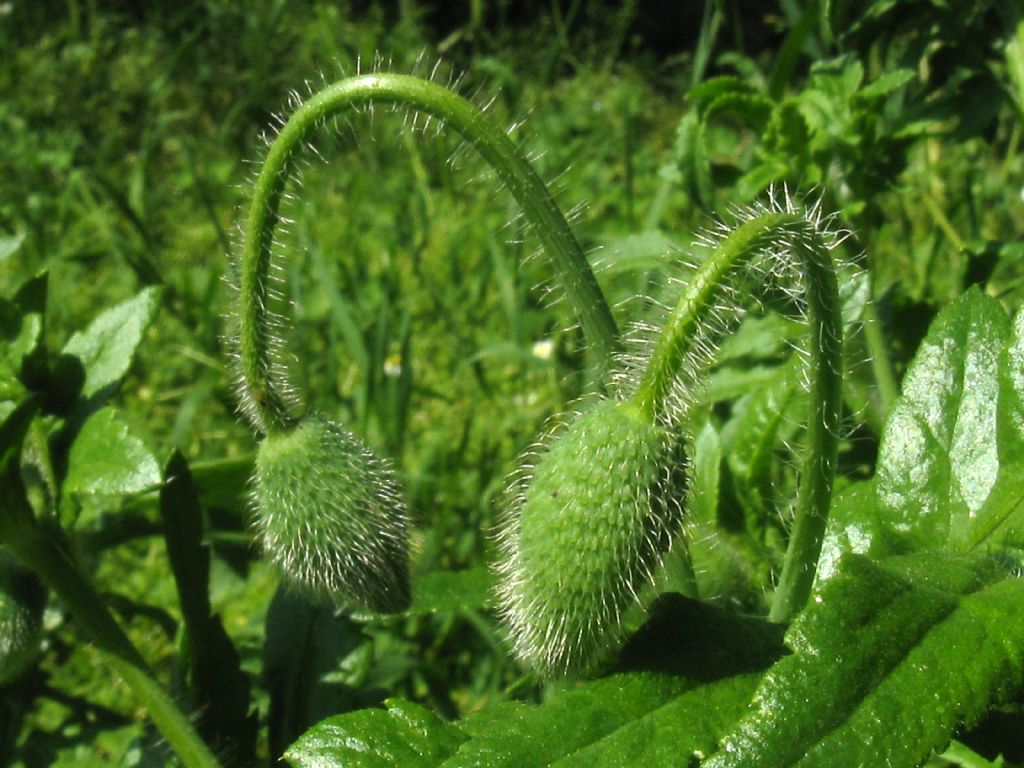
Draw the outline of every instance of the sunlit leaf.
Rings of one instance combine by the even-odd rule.
[[[64,482],[63,491],[66,496],[85,495],[118,496],[134,494],[153,489],[160,483],[161,475],[158,463],[143,441],[136,436],[113,408],[104,408],[94,413],[86,420],[72,445],[68,461],[68,473]]]
[[[792,624],[785,642],[795,653],[779,661],[766,675],[753,701],[753,709],[733,729],[705,768],[757,768],[889,766],[919,766],[933,750],[943,748],[961,724],[973,725],[987,709],[1019,691],[1024,673],[1024,581],[1006,576],[992,561],[932,553],[876,563],[855,554],[844,558],[839,573],[814,595],[809,608]]]
[[[997,302],[975,288],[966,292],[938,315],[909,367],[903,383],[903,393],[892,408],[881,439],[876,484],[881,520],[898,548],[942,547],[966,539],[971,522],[990,492],[998,473],[996,404],[999,392],[999,360],[1010,334],[1010,322]]]
[[[88,398],[117,385],[127,372],[145,330],[153,318],[160,301],[161,292],[159,288],[149,287],[130,299],[102,313],[83,331],[72,335],[62,352],[79,360],[83,368],[85,376],[81,394]]]

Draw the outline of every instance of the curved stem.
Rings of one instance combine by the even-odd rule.
[[[239,312],[240,332],[240,354],[245,397],[264,432],[286,429],[292,424],[281,381],[275,380],[271,329],[269,277],[274,232],[279,219],[279,205],[296,155],[317,128],[327,119],[345,111],[380,102],[399,104],[424,112],[451,126],[474,146],[505,183],[536,230],[557,271],[563,288],[579,315],[581,325],[596,355],[600,378],[604,381],[617,344],[618,333],[613,317],[584,254],[547,189],[513,142],[490,122],[480,110],[442,86],[412,76],[393,74],[373,74],[349,78],[334,84],[313,95],[294,112],[271,145],[253,190],[241,261]]]
[[[754,258],[786,248],[799,263],[806,289],[810,358],[810,401],[807,425],[807,447],[801,474],[796,513],[782,572],[769,617],[776,621],[787,621],[804,605],[810,593],[826,526],[835,471],[841,403],[842,327],[836,277],[828,243],[816,224],[797,211],[768,211],[743,223],[722,241],[694,276],[663,329],[650,362],[633,397],[637,406],[652,418],[662,418],[681,368],[699,351],[692,349],[702,323],[706,323],[726,289],[729,271],[749,263]]]

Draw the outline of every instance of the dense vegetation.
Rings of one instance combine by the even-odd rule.
[[[744,4],[471,1],[467,4],[194,0],[192,3],[0,3],[0,765],[1014,765],[1024,763],[1024,11],[1017,3],[783,1],[771,13],[745,11]],[[363,559],[402,557],[370,576],[341,577],[343,599],[281,586],[278,530],[259,518],[281,498],[274,483],[301,486],[308,465],[275,478],[259,390],[238,373],[239,266],[250,235],[248,206],[269,144],[300,103],[328,84],[357,72],[407,72],[452,87],[507,132],[554,194],[597,276],[598,300],[566,296],[566,268],[474,138],[399,104],[363,107],[319,121],[291,169],[274,248],[283,317],[279,354],[309,409],[343,426],[390,465],[408,518],[391,545]],[[606,301],[628,341],[603,335],[593,305]],[[697,295],[711,264],[730,262],[719,292]],[[356,437],[304,421],[357,455]],[[813,275],[835,270],[836,305]],[[634,540],[622,551],[585,530]],[[844,336],[841,365],[828,357],[832,336]],[[385,470],[347,469],[354,484]],[[521,543],[540,519],[534,556]],[[274,418],[292,430],[292,400]],[[338,462],[311,448],[316,467]]]

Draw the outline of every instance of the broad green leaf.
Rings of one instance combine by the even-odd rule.
[[[672,765],[689,751],[710,751],[725,727],[745,711],[762,669],[781,652],[776,628],[763,622],[739,619],[713,607],[668,594],[652,606],[653,618],[624,648],[617,674],[553,694],[540,705],[512,701],[493,705],[455,723],[446,723],[423,709],[404,702],[389,702],[388,711],[366,710],[332,718],[310,730],[286,754],[296,766],[442,766],[456,768],[474,766],[528,768],[544,766],[637,765]]]
[[[745,711],[761,676],[760,672],[733,676],[697,687],[673,699],[664,705],[624,726],[607,738],[584,747],[551,764],[560,768],[593,768],[597,766],[671,766],[681,764],[681,756],[694,755],[700,759],[713,752],[718,738]]]
[[[999,461],[1010,463],[1024,461],[1024,310],[1018,312],[1014,324],[1012,338],[999,361],[999,382],[997,412],[997,427],[996,436]]]
[[[996,441],[999,356],[1010,335],[1010,322],[997,302],[973,287],[939,313],[910,365],[904,379],[902,396],[894,403],[881,438],[876,480],[880,520],[898,549],[913,551],[929,547],[941,548],[965,541],[971,524],[995,482],[999,466]]]
[[[1020,547],[1024,547],[1024,462],[1018,463],[1002,463],[995,484],[978,514],[966,544],[967,548],[1008,545]]]
[[[462,727],[472,738],[460,747],[458,754],[446,763],[446,768],[465,768],[484,765],[496,768],[529,768],[552,765],[580,750],[609,738],[638,720],[646,718],[693,688],[692,683],[681,677],[657,672],[618,674],[555,696],[540,706],[510,703],[485,710],[462,722]]]
[[[778,661],[767,673],[754,698],[752,711],[738,722],[705,768],[756,767],[762,768],[884,766],[910,768],[922,764],[934,750],[943,748],[960,725],[974,725],[986,710],[1018,692],[1024,680],[1024,580],[1011,578],[991,560],[930,553],[875,562],[854,554],[843,559],[838,574],[815,593],[810,604],[789,629],[785,642],[795,653]]]
[[[423,768],[439,765],[444,758],[451,755],[465,736],[455,727],[419,705],[404,700],[388,700],[387,710],[369,709],[327,719],[308,731],[286,751],[285,757],[291,765],[301,768],[377,768],[384,766],[401,766],[405,768]]]
[[[551,766],[560,768],[627,765],[666,766],[676,764],[681,755],[711,751],[720,732],[745,709],[760,676],[756,673],[738,675],[697,687],[675,696],[655,682],[657,675],[629,673],[593,683],[582,689],[558,696],[555,703],[536,707],[512,702],[495,706],[460,723],[447,723],[418,705],[403,701],[389,700],[387,710],[365,710],[328,719],[311,729],[285,753],[293,766],[325,768],[415,767],[504,766]],[[595,739],[592,734],[604,730],[608,733]]]
[[[680,754],[677,739],[683,738],[697,750],[711,749],[722,728],[745,710],[759,670],[776,658],[780,650],[773,627],[763,622],[740,619],[715,608],[674,595],[664,595],[652,608],[652,618],[623,650],[617,674],[556,694],[540,705],[508,703],[480,711],[459,724],[471,738],[461,745],[456,755],[444,763],[445,768],[493,767],[532,768],[553,765],[579,765],[581,756],[599,765],[617,765],[617,757],[635,746],[645,736],[657,735],[644,746],[644,755]],[[678,716],[682,726],[661,731]],[[657,765],[639,757],[633,765]]]
[[[159,304],[161,292],[158,287],[148,287],[132,298],[100,314],[85,331],[74,334],[64,347],[63,353],[78,359],[84,369],[85,378],[81,393],[84,397],[89,398],[115,388],[127,372],[145,330],[151,321]]]
[[[210,553],[203,541],[204,525],[198,492],[193,483],[187,462],[175,451],[165,468],[166,482],[160,490],[160,509],[168,557],[177,588],[184,626],[184,640],[188,682],[194,708],[198,711],[198,727],[206,740],[217,745],[221,755],[240,765],[250,764],[254,761],[257,724],[255,717],[250,715],[250,685],[248,677],[241,669],[239,656],[218,615],[213,613],[209,598]]]
[[[761,674],[755,673],[740,674],[697,686],[666,675],[634,672],[616,675],[561,694],[540,706],[508,704],[480,712],[460,724],[469,737],[453,757],[441,764],[446,768],[468,768],[475,766],[519,768],[606,766],[630,765],[673,766],[683,755],[710,753],[723,730],[746,709]]]
[[[139,493],[155,488],[161,481],[160,469],[155,458],[141,439],[134,434],[113,408],[104,408],[95,412],[86,420],[71,446],[68,462],[68,471],[63,487],[64,497],[79,495],[120,496]]]
[[[878,534],[876,493],[873,480],[850,483],[835,491],[830,509],[827,530],[819,558],[816,577],[819,586],[837,573],[843,556],[849,553],[858,554],[867,554],[873,551]]]

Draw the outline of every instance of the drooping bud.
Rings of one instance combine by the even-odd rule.
[[[407,555],[407,518],[389,467],[352,434],[336,423],[317,416],[306,416],[294,430],[271,434],[261,443],[257,452],[254,497],[256,504],[256,526],[264,551],[292,584],[320,599],[352,600],[374,611],[393,612],[404,610],[410,601]]]
[[[539,458],[529,476],[523,480],[502,540],[504,552],[499,589],[501,609],[519,658],[542,673],[566,675],[591,673],[622,644],[621,614],[634,604],[645,581],[650,580],[680,523],[681,508],[677,501],[681,492],[683,471],[674,459],[672,432],[648,419],[629,403],[603,399],[572,421]]]

